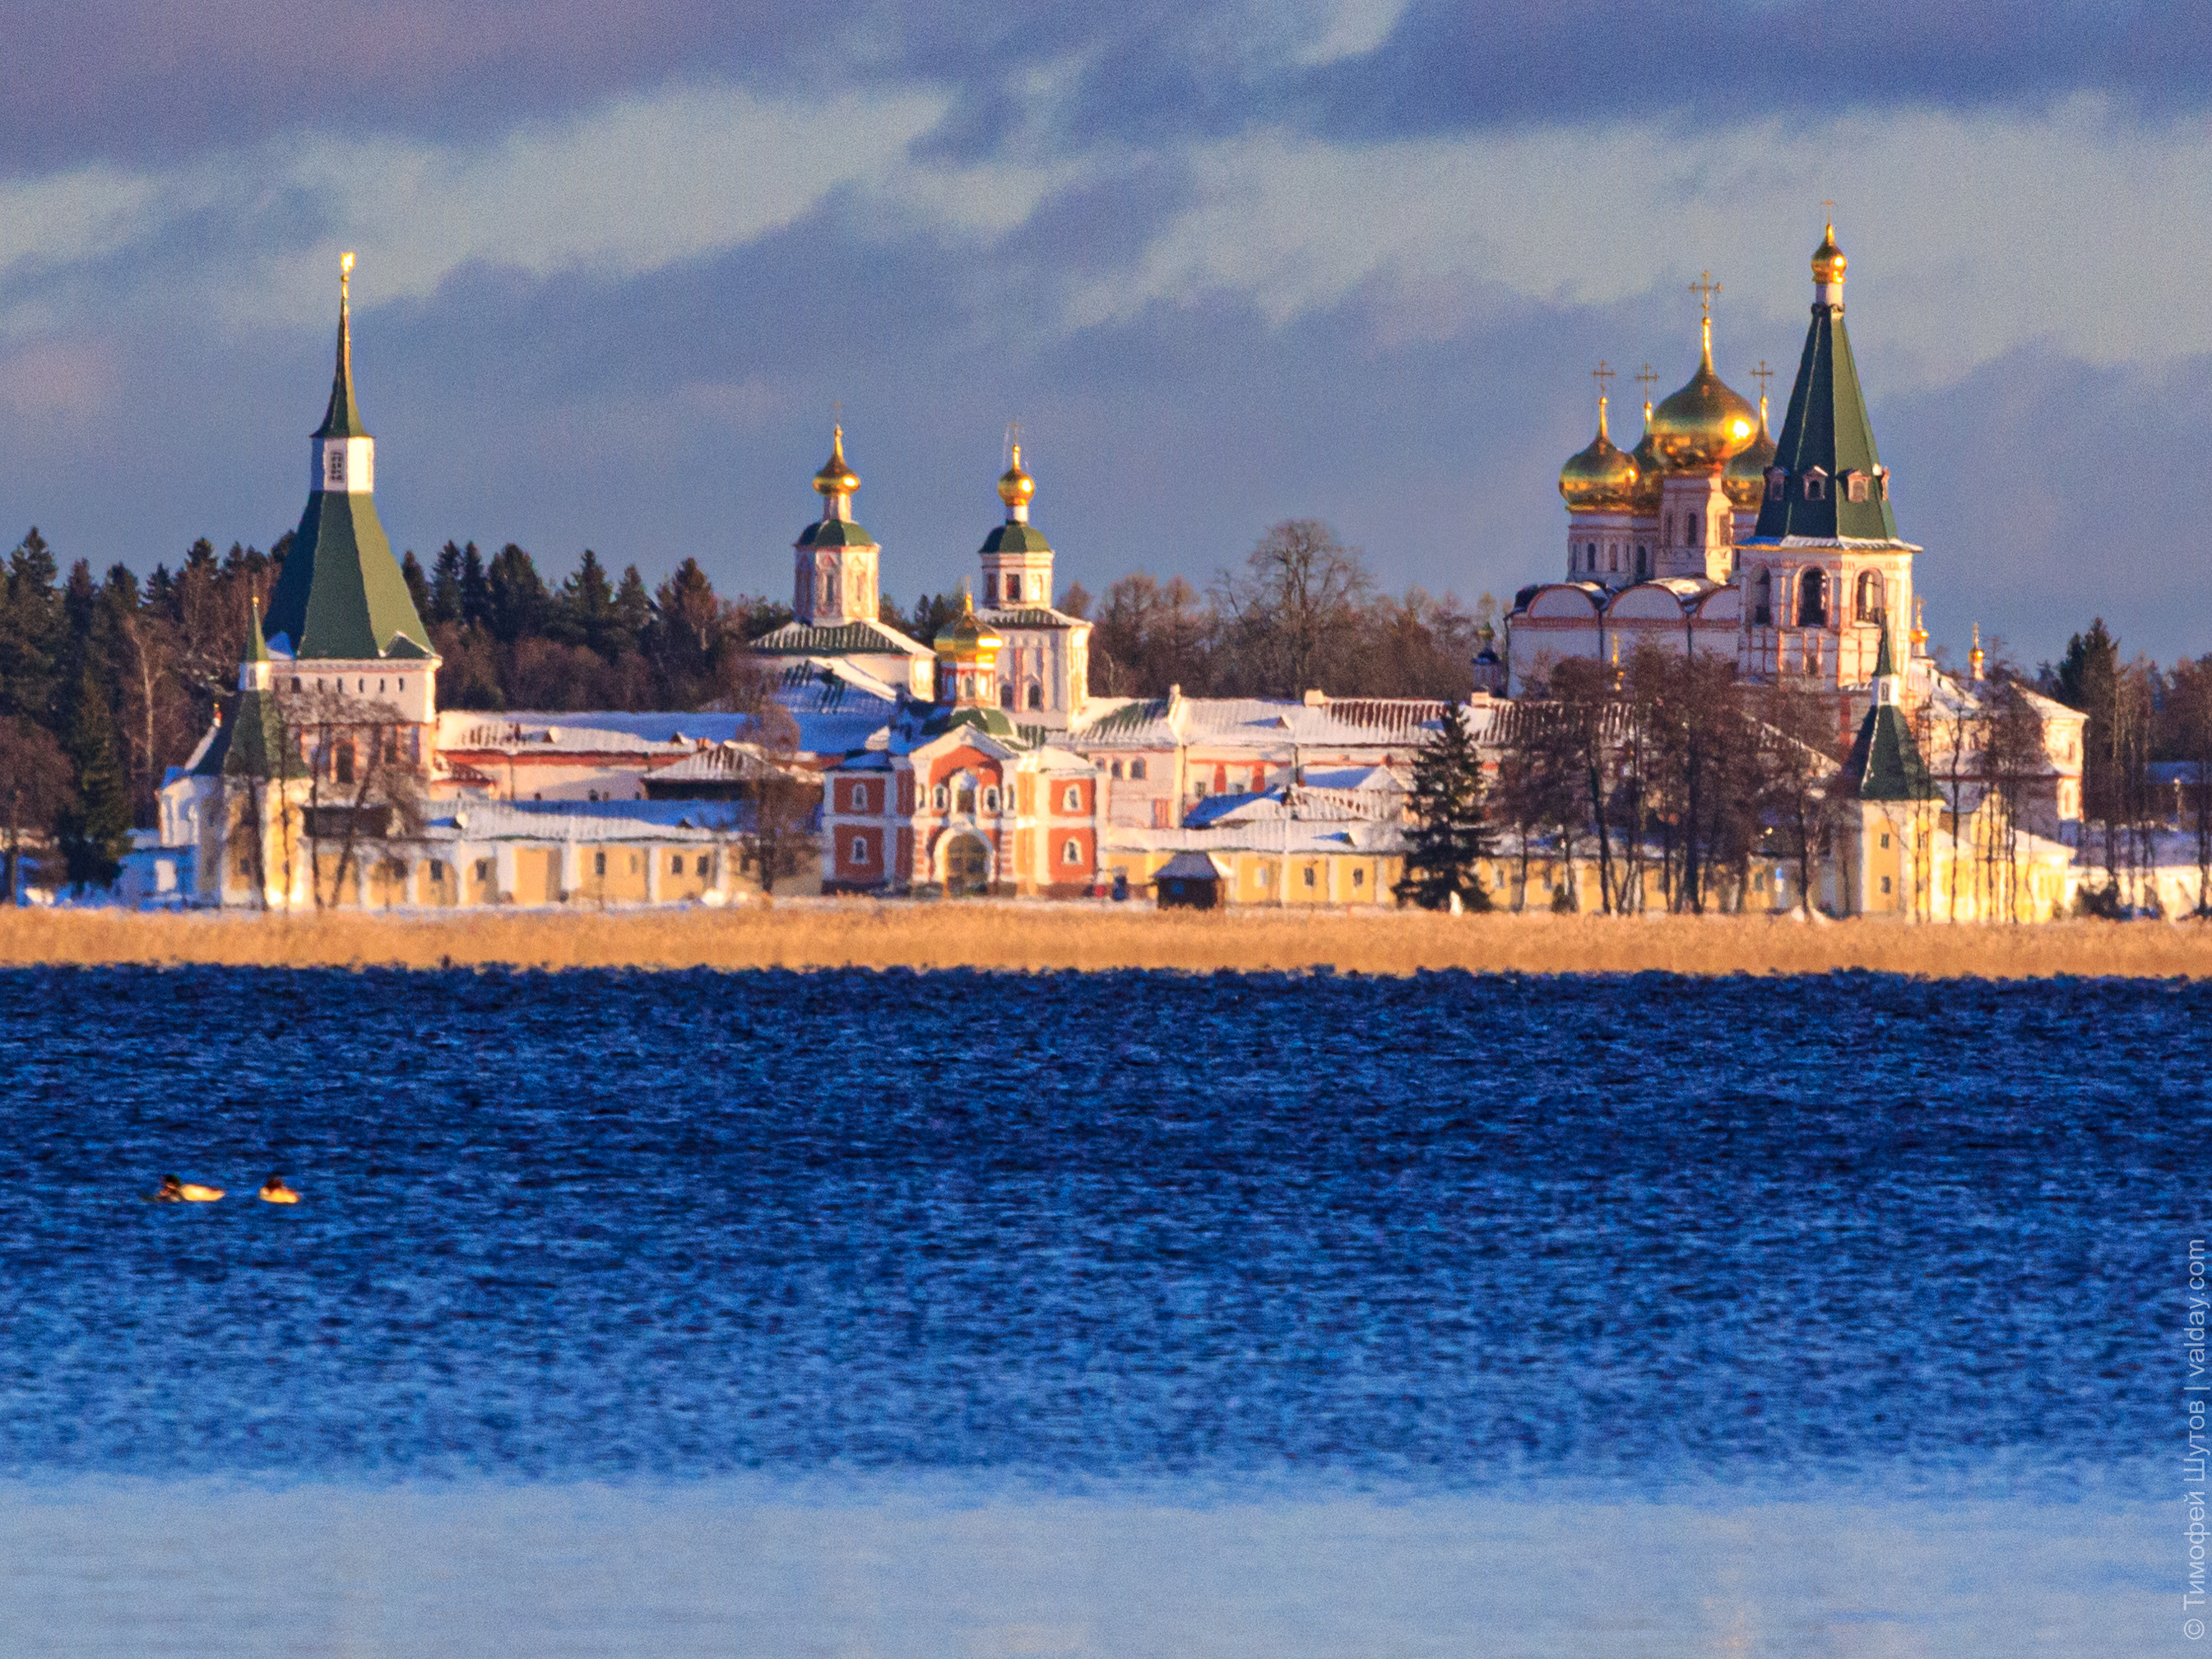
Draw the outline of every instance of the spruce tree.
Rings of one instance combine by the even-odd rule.
[[[128,851],[131,817],[128,786],[118,756],[112,714],[94,660],[88,653],[69,711],[65,746],[74,775],[76,799],[57,817],[57,829],[69,879],[81,894],[87,887],[112,885],[119,872],[122,856]]]
[[[1413,823],[1407,833],[1404,876],[1394,890],[1401,899],[1430,909],[1449,908],[1455,895],[1465,909],[1488,909],[1489,894],[1480,878],[1480,865],[1490,852],[1490,832],[1484,816],[1485,783],[1479,751],[1468,730],[1463,705],[1448,701],[1439,728],[1416,755],[1408,810]]]

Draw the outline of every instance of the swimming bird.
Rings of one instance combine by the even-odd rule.
[[[300,1201],[298,1193],[285,1184],[281,1176],[272,1174],[259,1188],[257,1196],[264,1201],[279,1204],[295,1204]]]
[[[155,1201],[169,1202],[210,1202],[221,1200],[226,1194],[222,1188],[195,1183],[182,1182],[175,1175],[166,1175],[162,1178],[156,1192],[153,1196]]]

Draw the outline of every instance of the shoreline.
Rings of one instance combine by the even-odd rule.
[[[1457,917],[1418,911],[1155,913],[1100,902],[945,901],[933,902],[798,899],[728,908],[283,915],[63,909],[0,910],[0,967],[221,965],[313,968],[719,969],[914,969],[1030,972],[1162,969],[1189,972],[1331,970],[1399,977],[1425,970],[1540,974],[1797,975],[1858,969],[1922,978],[2016,979],[2059,976],[2162,979],[2212,977],[2212,928],[2193,923],[2077,921],[2013,926],[1705,916],[1608,917],[1495,913]]]

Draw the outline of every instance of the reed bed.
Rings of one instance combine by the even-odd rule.
[[[1800,974],[1857,969],[1924,977],[2019,978],[2063,975],[2167,978],[2212,974],[2212,929],[2200,925],[2082,921],[2021,927],[1825,923],[1749,917],[1448,916],[1419,912],[1160,914],[1134,908],[977,902],[927,904],[842,900],[708,908],[594,912],[519,911],[434,915],[147,914],[103,910],[0,910],[0,964],[210,964],[303,967],[447,967],[717,969],[866,967],[1044,971],[1068,969],[1335,970],[1389,975],[1446,969],[1530,973]]]

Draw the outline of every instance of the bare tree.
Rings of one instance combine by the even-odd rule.
[[[9,905],[18,904],[21,866],[34,833],[40,850],[51,849],[54,817],[69,800],[71,791],[70,765],[50,732],[17,719],[0,719],[0,877]]]
[[[1335,662],[1333,647],[1356,636],[1358,609],[1371,590],[1372,580],[1358,552],[1340,544],[1330,526],[1316,519],[1279,522],[1263,536],[1239,572],[1218,572],[1215,591],[1233,631],[1257,672],[1259,683],[1247,689],[1260,694],[1295,697],[1318,687]]]
[[[1830,750],[1833,729],[1820,700],[1799,685],[1778,679],[1760,687],[1754,705],[1759,729],[1759,811],[1776,852],[1794,862],[1800,914],[1810,915],[1826,820],[1827,792],[1838,768]]]

